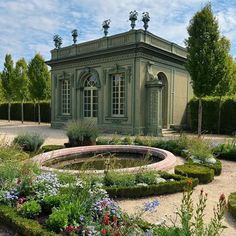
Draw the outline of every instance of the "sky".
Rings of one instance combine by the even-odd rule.
[[[107,19],[111,20],[109,35],[112,35],[130,30],[129,12],[135,10],[139,12],[136,29],[143,28],[141,17],[143,12],[149,12],[150,18],[149,26],[148,30],[153,33],[167,40],[178,44],[184,47],[184,41],[188,36],[187,31],[187,27],[192,16],[209,2],[209,0],[108,0],[0,0],[0,70],[3,69],[5,55],[9,53],[12,55],[14,62],[23,57],[28,61],[38,52],[48,61],[50,58],[50,50],[54,49],[53,34],[59,34],[63,40],[63,46],[67,46],[72,44],[71,30],[77,29],[79,33],[78,39],[78,43],[103,37],[102,22]],[[236,0],[212,0],[211,2],[213,11],[218,21],[221,34],[227,37],[231,42],[231,54],[236,58]]]

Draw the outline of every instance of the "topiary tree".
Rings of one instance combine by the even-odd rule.
[[[5,58],[4,67],[3,71],[1,75],[1,79],[2,91],[4,99],[8,102],[8,122],[10,122],[11,116],[10,118],[11,108],[11,103],[13,99],[14,95],[13,88],[14,84],[12,83],[14,75],[14,66],[12,58],[10,54],[6,54]]]
[[[38,106],[38,123],[40,124],[41,119],[40,108],[40,102],[48,97],[48,89],[50,78],[50,74],[47,66],[44,62],[44,60],[42,56],[38,53],[37,53],[33,59],[30,62],[28,66],[29,87],[29,91],[31,95],[31,98],[35,100],[37,102]]]
[[[191,77],[191,81],[193,89],[195,96],[199,99],[198,114],[198,136],[202,135],[201,134],[202,116],[202,97],[210,95],[213,93],[221,78],[222,77],[217,75],[221,73],[222,68],[221,64],[223,60],[224,56],[222,53],[222,49],[219,38],[220,39],[218,23],[214,16],[211,8],[211,4],[207,4],[203,9],[195,14],[191,20],[187,30],[188,30],[189,37],[185,42],[187,49],[187,58],[186,67]]]
[[[13,88],[14,93],[17,99],[21,101],[21,121],[23,124],[24,118],[24,108],[23,104],[27,97],[28,93],[28,81],[29,83],[27,72],[27,64],[24,58],[22,58],[16,62],[15,75],[13,78],[14,87]]]

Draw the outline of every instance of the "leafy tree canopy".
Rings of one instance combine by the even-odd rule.
[[[50,74],[42,56],[39,53],[35,55],[35,56],[30,62],[28,67],[29,85],[29,89],[32,99],[34,99],[38,101],[46,99],[48,94],[48,90],[50,79]]]
[[[201,11],[197,12],[191,20],[188,28],[189,38],[185,41],[188,53],[186,67],[189,72],[191,76],[192,85],[194,93],[197,97],[201,97],[205,96],[210,95],[214,92],[216,86],[219,82],[220,78],[217,74],[221,73],[221,63],[224,59],[222,55],[222,49],[220,46],[220,40],[219,32],[218,23],[212,12],[211,5],[207,4]]]

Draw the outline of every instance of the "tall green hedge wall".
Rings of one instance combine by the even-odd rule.
[[[27,102],[25,103],[24,104],[24,121],[38,121],[38,105],[31,102]],[[40,104],[41,118],[41,122],[50,122],[51,120],[51,112],[50,103],[48,102],[41,102]],[[21,103],[15,102],[11,104],[11,120],[21,120]],[[8,105],[7,103],[4,103],[0,104],[0,119],[8,120]]]
[[[208,98],[204,98],[202,102],[203,110],[202,131],[206,133],[217,133],[218,120],[219,106],[219,98],[217,97],[206,97]],[[221,114],[220,133],[223,134],[232,134],[236,132],[236,98],[230,98],[226,97],[222,99]],[[189,102],[190,114],[189,126],[192,131],[197,131],[198,119],[198,99],[194,98]]]

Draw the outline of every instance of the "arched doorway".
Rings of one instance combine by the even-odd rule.
[[[97,83],[97,79],[94,75],[90,75],[84,80],[83,93],[83,115],[84,119],[87,119],[94,120],[94,122],[97,122],[98,110],[98,96]]]
[[[168,81],[166,76],[163,72],[159,72],[157,75],[158,79],[159,80],[161,81],[163,85],[162,94],[162,128],[168,128]]]

